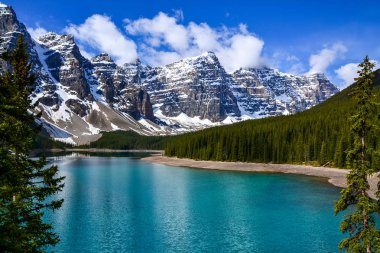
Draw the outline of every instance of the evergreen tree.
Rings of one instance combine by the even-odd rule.
[[[320,148],[319,163],[321,165],[325,165],[327,162],[327,152],[326,143],[324,142],[322,142],[321,149]]]
[[[337,167],[343,167],[344,163],[344,147],[343,138],[341,138],[341,139],[337,144],[335,151],[334,158],[334,165]]]
[[[341,241],[339,245],[339,249],[345,249],[349,252],[377,252],[380,248],[380,234],[376,226],[373,215],[379,211],[376,201],[372,200],[368,195],[369,185],[367,177],[373,173],[370,162],[370,153],[367,147],[368,139],[368,134],[373,126],[372,118],[374,105],[373,100],[372,88],[373,70],[374,64],[370,62],[368,55],[359,66],[360,70],[358,72],[359,76],[356,80],[357,84],[352,93],[351,93],[357,104],[357,109],[355,113],[351,118],[351,132],[354,142],[352,147],[347,154],[348,167],[351,171],[347,176],[347,187],[341,191],[341,197],[335,206],[335,214],[343,211],[352,206],[352,211],[344,216],[344,219],[341,224],[340,229],[345,233],[349,233],[349,237]]]
[[[0,76],[0,252],[42,252],[44,247],[48,245],[55,245],[59,240],[58,236],[52,231],[52,225],[42,222],[43,211],[47,209],[58,209],[64,200],[52,200],[48,198],[63,188],[62,177],[57,177],[58,168],[54,166],[47,167],[45,159],[31,160],[29,154],[33,140],[38,130],[34,125],[35,116],[32,112],[31,102],[28,98],[31,88],[35,81],[35,76],[31,74],[31,66],[28,62],[28,56],[22,36],[20,36],[15,49],[4,57],[10,63],[10,70]]]

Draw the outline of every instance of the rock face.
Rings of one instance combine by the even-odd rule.
[[[20,23],[17,19],[16,15],[13,9],[9,6],[2,6],[0,9],[0,32],[2,41],[1,42],[1,50],[4,51],[14,48],[20,35],[23,35],[27,46],[27,49],[30,55],[30,58],[34,60],[37,58],[36,52],[33,50],[34,44],[24,24]]]
[[[119,92],[127,86],[126,80],[124,76],[124,70],[116,65],[110,56],[104,53],[91,59],[91,69],[92,83],[98,85],[98,90],[96,91],[98,95],[104,96],[106,102],[111,103],[115,101],[115,96],[119,95]]]
[[[242,110],[249,114],[259,117],[291,114],[305,110],[325,100],[339,91],[327,78],[324,74],[315,74],[308,76],[298,76],[282,73],[277,70],[270,68],[264,67],[256,69],[242,69],[238,70],[232,74],[236,84],[233,89]]]
[[[231,78],[220,64],[214,53],[208,52],[198,57],[190,58],[162,67],[152,68],[147,67],[136,72],[141,78],[133,78],[141,81],[138,84],[146,89],[151,95],[152,102],[157,110],[164,115],[168,117],[176,117],[183,113],[190,117],[198,117],[201,119],[208,119],[214,122],[222,121],[229,115],[240,117],[240,112],[236,100],[230,88],[232,82]]]
[[[150,97],[148,93],[144,90],[138,87],[134,87],[132,86],[125,91],[123,101],[118,105],[119,110],[125,112],[129,114],[136,119],[142,118],[143,117],[150,120],[154,122],[156,117],[154,117],[152,105],[150,101]]]
[[[64,86],[75,92],[78,98],[84,100],[82,99],[92,100],[93,98],[90,92],[90,89],[85,76],[85,71],[90,65],[89,61],[84,58],[79,51],[79,49],[75,43],[73,37],[69,35],[58,35],[54,33],[48,33],[39,38],[40,45],[46,50],[43,54],[45,58],[43,58],[49,70],[55,81],[59,82]]]
[[[99,136],[99,131],[110,131],[118,129],[132,130],[142,134],[170,134],[254,118],[295,113],[309,108],[327,99],[339,91],[322,73],[308,76],[298,76],[282,73],[269,67],[240,69],[232,73],[227,73],[213,52],[207,52],[199,56],[185,59],[165,66],[153,67],[143,65],[139,60],[119,66],[105,52],[89,60],[83,57],[72,36],[47,33],[36,40],[32,39],[24,25],[18,21],[12,8],[0,5],[0,36],[2,40],[0,47],[2,51],[13,49],[19,36],[23,34],[34,70],[38,77],[31,97],[33,103],[39,101],[39,110],[43,110],[42,122],[47,132],[57,139],[78,143],[83,143],[94,139],[90,136]],[[0,59],[0,72],[8,67],[5,61]]]

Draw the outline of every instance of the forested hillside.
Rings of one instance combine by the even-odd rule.
[[[284,163],[302,163],[318,165],[326,165],[340,167],[346,167],[345,151],[352,142],[349,132],[349,118],[355,105],[349,95],[352,88],[351,86],[319,105],[304,112],[289,116],[274,117],[247,121],[227,126],[216,127],[175,137],[166,144],[164,155],[206,160]],[[373,148],[372,157],[372,166],[380,166],[379,157],[374,152],[380,149],[380,134],[374,130],[368,138],[368,143]],[[376,70],[374,81],[374,93],[378,103],[380,100],[380,70]],[[379,116],[379,110],[374,114]]]

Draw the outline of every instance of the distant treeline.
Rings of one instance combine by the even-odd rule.
[[[300,163],[346,167],[346,156],[345,152],[352,142],[349,131],[349,118],[352,114],[355,104],[349,95],[351,88],[347,88],[323,103],[307,111],[293,115],[267,118],[247,121],[231,125],[211,128],[174,137],[167,142],[165,148],[165,155],[205,160],[230,161],[288,163]],[[380,167],[380,160],[375,151],[380,149],[380,134],[374,130],[368,137],[368,143],[373,150],[372,154],[372,166]],[[380,71],[375,71],[374,88],[376,100],[380,102]],[[379,111],[375,115],[379,121]]]
[[[101,138],[87,145],[83,145],[78,148],[97,148],[120,149],[124,150],[131,149],[136,149],[159,150],[163,150],[166,143],[172,137],[168,136],[143,136],[136,133],[132,131],[125,131],[117,130],[119,131],[107,132],[103,132]]]
[[[72,146],[73,145],[69,144],[63,142],[57,141],[49,137],[45,134],[41,133],[39,133],[34,139],[32,147],[33,150],[43,150],[56,149],[60,149],[71,148]]]

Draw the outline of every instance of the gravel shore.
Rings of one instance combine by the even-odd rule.
[[[344,169],[331,168],[327,167],[316,167],[303,165],[281,164],[250,163],[236,162],[203,161],[188,159],[181,159],[173,157],[168,157],[156,155],[141,159],[147,162],[167,165],[172,166],[199,168],[214,170],[236,171],[251,172],[261,172],[284,173],[298,174],[328,178],[328,182],[339,187],[346,187],[346,175],[348,174],[348,170]],[[368,193],[374,199],[378,179],[376,174],[368,179],[371,187]]]

